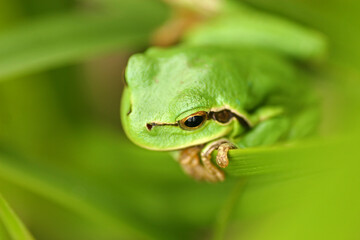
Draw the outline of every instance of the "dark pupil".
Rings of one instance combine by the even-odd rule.
[[[200,125],[203,121],[203,116],[194,116],[189,118],[185,121],[185,125],[188,127],[196,127]]]

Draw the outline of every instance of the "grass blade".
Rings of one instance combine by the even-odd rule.
[[[36,20],[32,20],[27,23],[9,31],[5,32],[0,35],[0,80],[42,70],[59,65],[76,62],[98,54],[119,50],[129,50],[141,47],[146,46],[151,33],[162,21],[165,17],[158,11],[154,11],[149,14],[133,14],[133,12],[123,13],[99,13],[95,14],[75,13],[68,13],[56,16],[46,17]]]
[[[289,143],[281,145],[260,147],[252,148],[231,150],[229,153],[229,157],[230,165],[224,170],[229,176],[238,177],[253,177],[265,175],[276,175],[280,176],[284,174],[292,176],[291,174],[299,175],[318,171],[327,168],[323,161],[327,156],[331,155],[333,143],[330,141],[323,142],[319,141],[304,141],[300,142]],[[318,159],[318,161],[314,161],[314,159]]]
[[[213,240],[220,240],[225,239],[226,227],[227,229],[228,224],[231,219],[231,215],[245,188],[246,184],[246,180],[240,180],[234,187],[233,191],[230,194],[227,200],[223,205],[218,214],[217,220],[215,225],[214,228]]]
[[[9,155],[0,153],[0,177],[25,189],[37,194],[62,206],[102,226],[108,231],[124,238],[131,236],[137,239],[162,239],[164,236],[158,236],[158,233],[131,219],[124,212],[124,216],[119,216],[119,214],[113,214],[107,207],[105,202],[100,202],[95,198],[102,195],[95,190],[86,192],[85,197],[74,189],[74,185],[81,184],[79,181],[48,166],[44,166],[40,167],[29,164],[24,160],[7,156]]]
[[[15,240],[35,240],[32,236],[21,221],[10,207],[6,201],[0,193],[0,218],[3,222],[11,237]]]

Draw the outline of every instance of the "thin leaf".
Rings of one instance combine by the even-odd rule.
[[[321,170],[327,167],[319,160],[326,159],[326,154],[331,154],[331,147],[329,147],[334,145],[328,141],[324,142],[310,141],[308,142],[305,141],[301,142],[295,142],[281,145],[260,147],[252,148],[231,150],[229,153],[229,158],[230,164],[225,170],[229,176],[242,177],[259,176],[263,175],[276,174],[279,176],[283,174],[291,175],[292,174],[299,175]],[[317,162],[310,161],[318,156],[319,161]]]
[[[2,196],[0,193],[0,217],[8,231],[13,240],[34,240],[34,239],[21,221],[10,207],[6,201]]]
[[[230,220],[231,215],[239,200],[244,190],[246,184],[246,180],[240,180],[234,187],[233,191],[230,194],[227,200],[223,205],[223,206],[220,210],[218,215],[216,224],[215,225],[213,239],[215,240],[219,240],[224,239],[227,226]]]
[[[141,47],[146,46],[151,33],[162,21],[164,16],[157,11],[147,14],[140,15],[141,11],[136,14],[129,12],[111,13],[107,12],[94,14],[74,13],[48,17],[31,21],[10,31],[0,34],[0,80],[11,77],[42,70],[59,65],[80,61],[92,56],[108,52],[127,49],[128,50]]]
[[[51,168],[42,169],[28,164],[22,160],[20,164],[18,159],[8,157],[7,154],[0,154],[0,176],[4,179],[33,192],[43,197],[61,205],[83,216],[87,219],[94,221],[108,230],[119,236],[131,236],[137,239],[162,239],[161,233],[157,233],[147,228],[136,221],[132,221],[128,216],[123,216],[115,215],[99,202],[90,196],[101,196],[101,193],[87,193],[85,197],[74,190],[74,186],[78,184],[76,180]]]

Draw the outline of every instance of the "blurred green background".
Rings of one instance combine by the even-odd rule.
[[[171,16],[171,8],[159,0],[0,0],[0,192],[35,239],[69,240],[74,239],[287,239],[360,239],[359,155],[360,63],[360,14],[360,3],[356,1],[284,0],[245,0],[249,5],[264,11],[286,17],[323,32],[329,39],[329,60],[320,67],[318,87],[323,97],[324,121],[316,147],[304,147],[293,151],[267,152],[246,152],[249,161],[242,171],[235,172],[224,184],[197,183],[185,176],[178,165],[168,154],[143,150],[130,143],[123,134],[119,118],[119,109],[122,86],[122,71],[131,53],[144,51],[150,44],[151,34]],[[0,206],[0,239],[29,239],[10,232],[12,224]],[[290,162],[292,174],[283,173],[290,166],[274,165],[272,159]],[[257,171],[262,166],[267,166],[269,171]],[[301,171],[314,169],[312,175]]]

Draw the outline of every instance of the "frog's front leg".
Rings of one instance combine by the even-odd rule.
[[[197,180],[203,180],[211,182],[215,182],[218,181],[217,178],[208,171],[201,162],[200,157],[200,153],[202,149],[202,146],[197,146],[193,147],[187,148],[181,151],[178,159],[181,166],[185,173]]]
[[[201,160],[204,166],[209,173],[216,178],[217,181],[223,181],[225,180],[225,176],[224,172],[214,165],[211,161],[211,156],[213,151],[218,150],[218,153],[216,159],[217,165],[223,168],[227,167],[229,162],[227,154],[230,149],[232,149],[236,148],[236,146],[226,139],[220,139],[209,143],[202,149],[201,154]]]
[[[227,167],[229,161],[228,160],[227,154],[229,150],[235,148],[235,145],[234,145],[226,139],[221,139],[210,143],[205,146],[197,146],[188,148],[181,151],[179,157],[179,162],[185,172],[192,177],[197,180],[203,180],[211,182],[217,182],[225,180],[225,176],[223,171],[222,171],[211,162],[211,155],[214,150],[218,150],[216,161],[218,165],[222,168]]]

